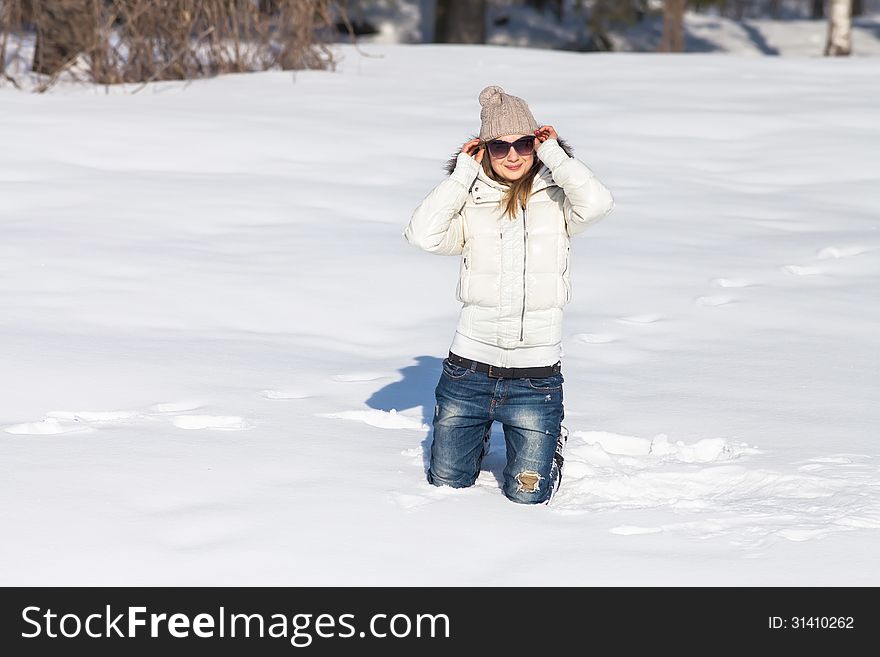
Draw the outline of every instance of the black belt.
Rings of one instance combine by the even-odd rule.
[[[486,373],[489,377],[500,378],[541,378],[555,375],[561,373],[561,361],[549,366],[509,368],[496,366],[464,358],[450,351],[448,357],[449,361],[463,367],[469,368],[474,366],[475,371]]]

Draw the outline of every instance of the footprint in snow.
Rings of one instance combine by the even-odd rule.
[[[755,286],[758,284],[747,279],[741,278],[715,278],[710,281],[713,286],[724,288],[741,288]]]
[[[102,426],[135,421],[145,417],[139,413],[128,411],[50,411],[42,420],[35,422],[29,422],[12,425],[5,428],[6,432],[14,434],[50,435],[89,431]]]
[[[190,430],[208,429],[215,430],[242,430],[251,428],[250,424],[242,418],[237,416],[190,415],[179,415],[171,418],[171,422],[178,428]]]
[[[835,259],[853,257],[866,253],[869,249],[857,246],[843,247],[836,247],[831,246],[820,249],[815,256],[820,259]]]
[[[72,420],[92,424],[111,424],[142,419],[144,416],[139,413],[128,411],[54,411],[47,414],[47,417],[55,418],[63,420]]]
[[[269,389],[260,391],[260,393],[264,398],[276,400],[302,399],[310,397],[311,395],[300,390],[291,389],[275,390],[267,390]]]
[[[11,425],[4,428],[7,433],[19,435],[52,435],[91,431],[92,427],[78,420],[63,420],[52,417],[47,417],[40,421],[22,423]]]
[[[823,268],[812,266],[790,265],[786,265],[781,268],[787,273],[799,276],[811,276],[818,275],[823,273]]]
[[[818,250],[815,257],[820,260],[827,260],[849,258],[864,254],[870,250],[866,248],[858,246],[851,246],[841,247],[829,246]],[[826,273],[826,270],[822,267],[807,265],[786,265],[781,268],[787,273],[800,276],[812,276]]]
[[[700,296],[695,299],[695,303],[699,305],[714,307],[725,305],[736,302],[734,297],[726,295],[712,295],[708,296]]]
[[[661,320],[663,317],[657,314],[645,313],[647,314],[642,314],[627,316],[619,318],[617,321],[633,325],[646,325],[653,324]]]
[[[169,415],[199,408],[204,404],[194,401],[159,403],[149,407],[149,412],[127,411],[51,411],[41,421],[21,423],[5,427],[5,432],[15,434],[48,435],[81,432],[144,421],[169,420],[173,425],[183,429],[200,429],[239,430],[251,428],[252,424],[238,416],[192,415]]]

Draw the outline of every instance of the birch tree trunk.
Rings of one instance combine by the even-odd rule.
[[[852,0],[829,0],[829,11],[828,36],[825,51],[825,56],[848,56],[851,52],[851,26],[852,22],[851,11]]]
[[[684,22],[685,0],[668,0],[664,1],[663,28],[660,43],[657,49],[658,52],[684,52]]]

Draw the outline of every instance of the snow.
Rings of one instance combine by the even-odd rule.
[[[365,58],[346,45],[338,72],[263,73],[148,86],[138,93],[63,85],[42,96],[0,88],[0,386],[1,582],[5,585],[877,585],[880,517],[878,362],[878,147],[876,65],[868,58],[594,54],[492,47],[374,44]],[[479,125],[478,93],[488,83],[527,99],[539,122],[553,125],[613,192],[617,208],[572,244],[573,295],[564,323],[565,425],[570,431],[563,484],[551,506],[522,506],[505,500],[498,486],[505,448],[499,424],[477,486],[463,490],[431,487],[424,478],[436,381],[455,328],[457,259],[431,256],[408,245],[401,234],[414,207],[444,175],[443,163]]]

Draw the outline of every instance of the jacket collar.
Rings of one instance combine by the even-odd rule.
[[[555,185],[550,171],[542,162],[532,182],[532,194],[548,186]],[[476,178],[486,185],[495,189],[502,195],[507,188],[507,186],[489,177],[481,167]]]

